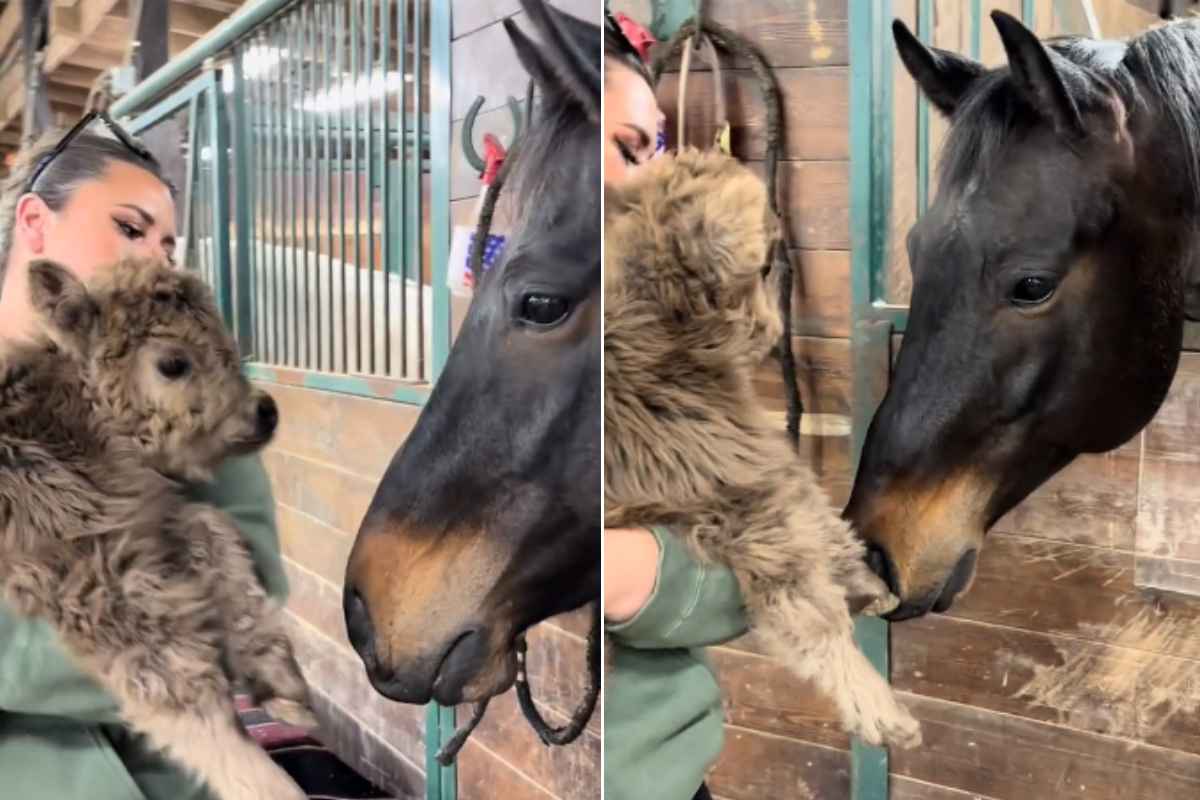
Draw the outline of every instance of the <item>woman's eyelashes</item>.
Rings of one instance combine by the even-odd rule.
[[[127,239],[131,241],[138,241],[144,238],[145,232],[140,228],[135,225],[115,217],[114,221],[120,233]]]
[[[618,137],[614,137],[613,141],[625,163],[629,166],[637,166],[641,163],[632,150],[625,142]]]

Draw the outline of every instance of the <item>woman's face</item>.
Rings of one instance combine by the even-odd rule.
[[[175,205],[169,189],[154,175],[136,166],[123,162],[112,162],[101,178],[80,184],[63,207],[55,213],[46,207],[44,217],[23,233],[30,237],[29,249],[34,255],[61,263],[85,281],[99,270],[113,265],[127,257],[143,257],[173,261],[175,246]]]
[[[628,178],[632,170],[655,155],[657,147],[657,136],[664,116],[659,107],[655,95],[645,79],[634,70],[615,59],[610,59],[606,66],[604,104],[604,131],[605,135],[604,176],[606,184],[618,183]]]
[[[123,162],[112,162],[101,176],[78,185],[59,211],[52,211],[38,195],[27,194],[18,201],[8,268],[3,275],[3,290],[0,294],[0,339],[28,336],[35,326],[27,282],[27,265],[33,259],[49,259],[62,265],[85,281],[102,269],[113,266],[128,257],[174,261],[175,237],[175,205],[169,190],[162,181],[142,168]]]

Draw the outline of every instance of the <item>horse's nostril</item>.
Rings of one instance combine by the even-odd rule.
[[[373,630],[368,609],[360,594],[351,586],[347,586],[344,593],[343,604],[348,637],[356,652],[369,664],[374,662]]]
[[[893,594],[898,594],[890,561],[883,549],[877,545],[868,542],[865,559],[868,566],[874,574],[883,580]]]
[[[278,423],[279,416],[277,406],[272,397],[266,395],[259,400],[257,411],[258,424],[261,431],[265,433],[269,433],[274,431]]]
[[[944,585],[940,594],[933,606],[933,610],[939,614],[949,610],[958,594],[967,586],[973,574],[978,552],[975,548],[964,553],[960,558],[951,574]]]

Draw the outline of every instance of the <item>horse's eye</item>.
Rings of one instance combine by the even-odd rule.
[[[1011,294],[1011,300],[1014,305],[1021,306],[1034,306],[1045,302],[1052,296],[1058,283],[1052,278],[1044,276],[1028,276],[1019,280],[1013,288]]]
[[[570,307],[568,300],[562,297],[542,294],[528,294],[523,298],[520,311],[521,320],[539,326],[548,326],[556,324],[566,316]]]
[[[159,360],[157,364],[157,368],[160,374],[165,378],[169,380],[176,380],[185,376],[190,370],[190,365],[189,361],[181,357],[176,356],[174,357],[167,357]]]

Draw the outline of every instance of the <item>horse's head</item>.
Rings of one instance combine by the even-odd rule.
[[[506,690],[515,678],[514,636],[547,617],[579,607],[599,595],[601,507],[600,455],[600,153],[601,35],[599,28],[555,11],[537,0],[522,3],[542,42],[537,46],[509,21],[505,24],[520,59],[541,90],[538,118],[520,145],[504,190],[517,201],[516,223],[503,260],[482,279],[445,367],[415,427],[387,469],[359,531],[346,573],[345,608],[348,631],[376,689],[392,699],[422,704],[432,697],[444,704],[480,700]]]
[[[869,429],[847,514],[868,541],[872,564],[902,601],[894,620],[945,609],[970,582],[985,532],[1005,513],[1080,453],[1110,450],[1136,434],[1158,410],[1176,369],[1183,321],[1182,271],[1190,254],[1196,200],[1175,118],[1166,110],[1147,53],[1158,45],[1062,40],[1047,47],[1012,17],[997,11],[993,16],[1007,54],[1008,66],[990,70],[956,54],[924,47],[899,21],[893,29],[901,58],[929,100],[951,119],[936,200],[910,232],[907,243],[914,284],[908,324],[888,392]]]

